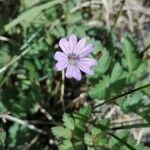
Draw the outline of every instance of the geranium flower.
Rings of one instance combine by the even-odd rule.
[[[58,61],[55,66],[56,70],[59,71],[66,69],[66,71],[65,76],[68,78],[73,78],[79,81],[80,79],[81,81],[81,71],[89,75],[93,75],[94,73],[93,69],[92,71],[93,66],[94,66],[97,64],[95,59],[89,57],[89,55],[93,50],[94,48],[92,44],[87,44],[85,38],[83,38],[78,41],[76,35],[71,35],[68,39],[68,40],[65,38],[60,39],[59,44],[60,47],[63,52],[56,52],[54,56],[54,59]]]

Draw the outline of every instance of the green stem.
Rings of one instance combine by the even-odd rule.
[[[147,85],[142,86],[127,92],[120,95],[118,95],[108,100],[107,100],[104,102],[93,107],[94,109],[103,105],[107,103],[113,102],[117,99],[125,96],[135,92],[142,89],[146,88],[150,86],[150,84],[145,84]]]
[[[150,127],[150,123],[140,123],[140,124],[126,125],[115,127],[109,129],[113,130],[117,130],[126,129],[137,128]]]
[[[136,149],[126,142],[114,134],[112,133],[107,133],[114,138],[127,147],[131,150],[136,150]]]

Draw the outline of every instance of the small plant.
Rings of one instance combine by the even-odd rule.
[[[149,12],[148,0],[136,1],[114,0],[88,0],[22,0],[10,1],[0,0],[0,95],[0,150],[57,150],[149,150],[150,122],[150,63],[149,59],[150,37],[149,26],[148,22]]]

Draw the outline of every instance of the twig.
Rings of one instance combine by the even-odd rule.
[[[39,125],[55,125],[53,124],[55,123],[46,121],[32,120],[28,120],[26,121],[30,124]]]
[[[65,112],[65,109],[64,98],[65,84],[65,74],[63,69],[62,74],[62,82],[61,87],[60,100],[62,104],[63,111]]]
[[[43,113],[49,121],[52,121],[53,119],[51,115],[49,115],[49,113],[39,104],[38,103],[39,110],[40,108],[41,113]]]
[[[123,97],[132,93],[142,89],[146,88],[150,86],[150,84],[145,84],[147,85],[142,86],[127,92],[120,95],[118,95],[108,100],[104,101],[104,102],[94,106],[93,109],[94,107],[94,109],[103,105],[107,103],[113,102],[114,101],[119,98]]]
[[[40,108],[41,113],[43,113],[48,120],[51,121],[51,124],[57,124],[53,117],[47,112],[45,108],[44,108],[39,104],[38,103],[39,110]],[[48,124],[48,123],[47,122],[47,124]]]
[[[39,139],[39,135],[36,135],[31,141],[30,143],[27,143],[27,148],[26,146],[25,150],[29,150],[37,141]]]
[[[135,8],[135,5],[129,5],[131,6],[127,8],[123,8],[123,10],[125,10],[129,9],[130,10],[139,12],[144,14],[150,16],[150,9],[140,6],[136,6]]]
[[[150,134],[150,128],[142,128],[137,139],[137,144],[136,142],[137,145],[140,144],[143,136],[148,135]]]
[[[81,105],[83,105],[86,100],[87,96],[87,93],[83,92],[85,93],[82,93],[70,103],[69,104],[67,107],[67,109],[73,108],[74,107],[78,109],[80,106]]]
[[[114,107],[112,107],[110,111],[109,111],[105,117],[106,118],[112,118],[112,117],[116,110],[116,109],[115,105]]]
[[[141,129],[141,130],[138,137],[136,145],[137,143],[137,145],[140,144],[143,136],[143,129]]]
[[[125,3],[127,10],[127,12],[129,20],[130,25],[130,29],[133,33],[134,28],[133,23],[133,18],[131,10],[129,9],[129,5],[127,1]]]
[[[0,41],[8,42],[12,44],[16,44],[15,41],[9,38],[2,36],[0,36]]]
[[[93,4],[98,4],[98,5],[102,4],[102,2],[98,0],[93,0],[91,1],[87,1],[82,3],[78,6],[72,9],[71,8],[71,13],[73,13],[80,9],[85,8],[83,7],[88,7]]]
[[[46,132],[36,127],[35,126],[28,123],[27,122],[15,117],[11,116],[7,114],[1,114],[0,117],[5,123],[7,119],[8,120],[15,122],[24,126],[39,133],[42,134],[44,134],[45,136]]]
[[[133,119],[125,121],[121,121],[115,120],[112,121],[112,125],[116,125],[120,124],[124,125],[122,124],[130,124],[132,121],[132,123],[135,122],[133,123],[138,122],[142,122],[144,120],[140,118],[136,118],[138,119]]]
[[[110,14],[110,10],[109,1],[103,0],[102,1],[102,2],[105,8],[106,12],[104,14],[106,22],[107,27],[109,30],[110,26],[110,19],[109,21]]]

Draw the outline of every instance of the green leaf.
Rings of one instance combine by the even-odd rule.
[[[89,118],[91,114],[91,108],[89,107],[84,107],[80,109],[79,112],[76,112],[73,114],[75,122],[75,128],[74,132],[75,136],[79,138],[79,139],[83,139],[82,138],[84,135],[84,133],[86,129],[86,123]]]
[[[51,30],[50,34],[56,36],[57,38],[61,38],[61,37],[65,36],[65,31],[63,27],[59,26],[57,27],[52,30]]]
[[[73,118],[69,117],[71,116],[67,114],[64,114],[63,117],[63,121],[65,126],[70,129],[73,130],[74,130],[74,122]]]
[[[131,95],[127,96],[127,98],[125,100],[121,101],[121,107],[123,111],[127,113],[132,112],[137,112],[137,111],[141,106],[141,108],[145,105],[141,104],[143,103],[142,96],[144,95],[140,92],[138,92],[134,93],[134,94],[130,96]]]
[[[112,70],[111,77],[111,82],[113,82],[119,79],[120,79],[121,76],[123,72],[123,70],[120,64],[120,63],[117,62],[114,66]]]
[[[105,49],[103,49],[102,52],[102,57],[97,60],[97,64],[94,68],[95,72],[95,76],[92,77],[98,78],[102,76],[108,69],[110,64],[111,58],[108,51]]]
[[[73,24],[78,22],[82,20],[82,16],[80,12],[76,12],[76,13],[68,15],[68,20],[66,21],[70,24]]]
[[[90,146],[93,145],[92,137],[93,136],[87,133],[84,135],[84,140],[85,144],[90,145]]]
[[[0,113],[3,113],[7,111],[7,109],[2,102],[1,100],[0,103]]]
[[[8,133],[8,138],[9,148],[11,149],[20,150],[18,149],[23,149],[24,145],[25,142],[29,143],[33,139],[35,135],[33,137],[32,133],[33,135],[32,131],[27,128],[25,127],[27,126],[20,126],[19,124],[15,123],[9,128]]]
[[[7,53],[9,52],[3,51],[1,49],[0,54],[0,68],[7,64],[8,62],[9,64],[9,60],[10,62],[11,56]]]
[[[94,51],[92,53],[95,55],[99,52],[101,51],[105,51],[105,49],[103,50],[103,47],[101,41],[96,40],[93,38],[92,37],[89,41],[89,43],[93,44],[94,46]],[[104,53],[106,52],[102,52]]]
[[[137,50],[136,47],[133,42],[129,36],[125,36],[127,37],[124,37],[123,42],[123,52],[125,56],[128,69],[130,72],[134,70],[139,66],[140,62],[140,60],[137,54]]]
[[[30,9],[24,12],[15,19],[9,23],[5,26],[5,30],[7,31],[16,26],[16,25],[21,23],[25,21],[26,23],[26,21],[29,22],[33,21],[35,17],[37,17],[43,10],[50,9],[50,7],[51,7],[60,3],[64,2],[66,0],[55,0],[48,2],[44,4],[33,7]]]
[[[67,34],[69,37],[72,33],[76,34],[77,37],[81,38],[86,36],[86,31],[88,28],[86,26],[82,25],[81,26],[71,25],[72,26],[67,26],[68,30],[67,29]]]
[[[86,149],[84,143],[82,142],[76,142],[74,145],[74,149],[77,150],[85,150]]]
[[[58,138],[71,139],[72,133],[70,129],[59,126],[55,126],[57,127],[54,127],[51,129],[53,134]]]
[[[97,134],[95,141],[94,140],[94,145],[98,146],[102,146],[106,145],[108,140],[107,139],[105,135],[106,134],[99,134],[98,136]]]
[[[93,87],[90,89],[88,93],[91,98],[94,99],[102,99],[100,100],[108,98],[110,95],[109,93],[110,89],[109,91],[110,81],[110,77],[109,76],[105,76],[104,78],[103,76],[103,80],[100,80],[98,84],[97,84]]]
[[[101,130],[99,128],[93,127],[91,131],[92,136],[93,135],[97,135],[101,133]]]
[[[59,150],[74,150],[73,145],[70,140],[65,140],[62,142],[64,143],[59,146]]]

